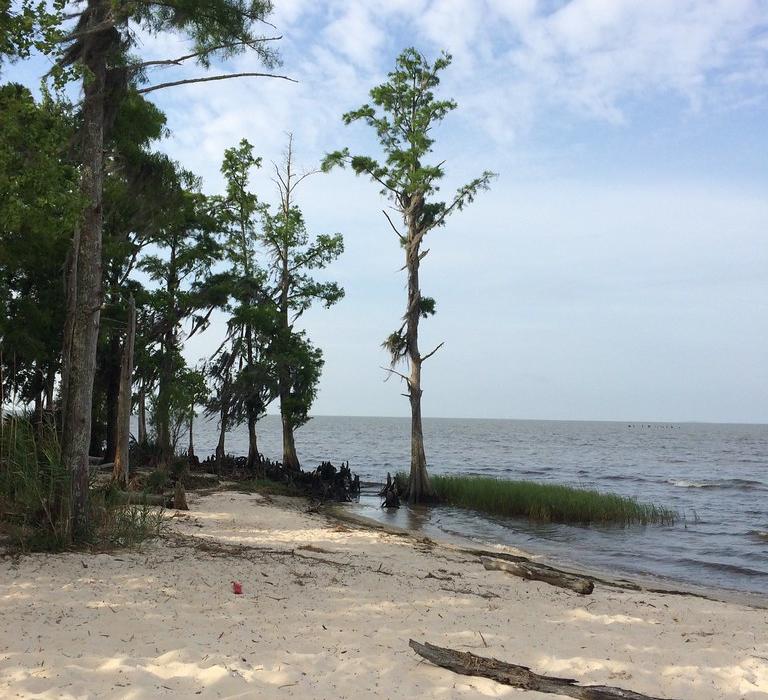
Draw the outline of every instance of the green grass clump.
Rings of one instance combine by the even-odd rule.
[[[430,478],[439,502],[455,506],[474,509],[489,514],[513,517],[524,517],[534,521],[580,524],[616,524],[620,525],[643,524],[674,524],[677,517],[676,511],[651,504],[641,503],[634,499],[590,489],[576,488],[562,485],[497,479],[477,476],[453,476],[435,475]]]
[[[71,476],[62,461],[59,440],[54,425],[46,423],[37,425],[22,417],[11,416],[0,420],[0,544],[8,544],[14,551],[61,551],[72,547],[69,526],[71,491]],[[88,531],[78,545],[97,549],[134,546],[161,533],[166,517],[162,509],[146,505],[119,505],[109,498],[112,485],[106,489],[90,486],[88,502]]]

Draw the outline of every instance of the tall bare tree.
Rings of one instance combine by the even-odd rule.
[[[437,100],[432,91],[439,83],[438,74],[450,64],[451,56],[444,52],[432,64],[415,48],[408,48],[397,57],[395,69],[388,74],[388,80],[370,91],[371,103],[343,115],[345,125],[361,119],[375,130],[384,155],[384,161],[361,155],[351,155],[347,148],[327,155],[323,164],[324,170],[349,164],[356,174],[367,176],[381,187],[381,193],[391,202],[391,208],[401,220],[405,231],[399,229],[388,213],[383,212],[404,250],[408,289],[406,309],[401,325],[383,344],[392,357],[389,372],[398,376],[406,383],[411,412],[411,460],[408,498],[411,503],[428,500],[434,496],[428,476],[422,425],[421,400],[423,394],[421,376],[423,363],[441,347],[442,343],[424,355],[419,349],[419,322],[435,312],[435,300],[422,295],[419,278],[420,264],[430,250],[421,248],[426,235],[431,231],[444,225],[450,215],[472,202],[479,191],[486,190],[495,174],[488,171],[459,188],[451,202],[435,201],[439,181],[444,176],[443,161],[434,165],[423,162],[433,149],[432,131],[457,104],[452,100]],[[402,361],[407,361],[410,370],[408,376],[394,369]]]
[[[281,199],[276,216],[265,212],[263,239],[270,261],[270,272],[275,288],[275,300],[279,314],[279,330],[275,345],[283,442],[283,465],[288,469],[300,469],[300,464],[295,445],[294,431],[309,419],[308,412],[314,397],[322,363],[319,351],[311,347],[306,340],[293,331],[294,324],[313,303],[318,301],[328,308],[344,297],[344,291],[336,282],[319,282],[310,275],[311,270],[324,268],[343,253],[343,239],[341,234],[321,234],[311,240],[295,196],[297,185],[319,170],[296,171],[293,153],[293,137],[290,133],[282,166],[274,165],[275,181]]]

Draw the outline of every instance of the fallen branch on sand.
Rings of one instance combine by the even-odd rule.
[[[542,581],[550,585],[568,589],[583,595],[591,594],[594,589],[594,583],[589,578],[561,571],[531,562],[516,562],[502,561],[486,557],[480,557],[485,570],[500,570],[525,579]]]
[[[417,654],[436,665],[463,675],[485,677],[501,683],[525,690],[562,695],[583,700],[662,700],[662,699],[618,688],[598,685],[578,685],[575,680],[536,674],[527,667],[508,663],[493,658],[481,657],[468,652],[462,652],[426,643],[422,644],[411,639],[408,644]]]

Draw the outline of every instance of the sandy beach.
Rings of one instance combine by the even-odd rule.
[[[697,597],[622,590],[598,584],[590,597],[485,569],[478,558],[441,544],[340,522],[321,513],[309,513],[302,499],[274,499],[234,492],[219,492],[190,498],[190,512],[176,514],[164,536],[133,551],[93,554],[34,555],[0,560],[0,697],[7,698],[389,698],[555,697],[516,689],[485,679],[457,675],[421,660],[407,645],[411,638],[531,667],[538,673],[576,678],[579,682],[612,685],[659,697],[691,699],[768,698],[768,611],[732,602],[713,601]],[[233,594],[231,581],[242,581],[243,595]]]

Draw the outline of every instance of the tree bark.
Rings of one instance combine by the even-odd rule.
[[[114,463],[113,479],[123,488],[127,486],[129,471],[129,451],[130,423],[135,336],[136,328],[136,309],[134,300],[132,296],[129,301],[128,316],[128,326],[122,355],[118,401],[116,428],[116,445]]]
[[[193,460],[195,456],[193,435],[194,421],[195,412],[194,411],[194,405],[190,410],[189,421],[188,426],[189,434],[189,438],[187,455],[189,460]]]
[[[300,470],[300,463],[296,451],[293,427],[289,416],[284,408],[285,403],[281,391],[281,417],[283,445],[283,467],[288,470],[292,470],[296,471]]]
[[[100,361],[104,383],[105,398],[106,430],[105,434],[106,440],[105,461],[115,461],[118,447],[119,421],[119,406],[123,367],[124,351],[121,353],[119,333],[112,331],[106,355],[101,354]]]
[[[662,700],[658,698],[614,687],[594,685],[578,685],[575,680],[548,676],[537,674],[526,667],[451,649],[441,647],[428,643],[422,644],[411,639],[408,644],[417,654],[436,665],[463,675],[485,677],[501,683],[526,690],[571,697],[580,700]]]
[[[220,475],[225,455],[225,442],[227,426],[227,420],[229,413],[229,370],[227,366],[225,369],[225,374],[222,380],[219,431],[219,437],[215,452],[217,473]]]
[[[68,301],[68,311],[71,315],[66,324],[72,335],[65,341],[66,383],[64,401],[65,411],[62,417],[62,462],[71,474],[71,497],[69,517],[69,536],[76,540],[84,537],[88,529],[88,450],[90,439],[92,398],[102,297],[102,203],[103,181],[104,97],[107,67],[106,48],[98,32],[83,36],[85,66],[88,72],[83,81],[82,165],[81,188],[86,202],[76,248],[72,284],[73,297]],[[100,0],[88,0],[91,28],[102,23],[106,15],[107,5]]]
[[[137,437],[138,443],[143,445],[147,443],[146,403],[146,391],[144,381],[142,379],[138,396],[138,432]]]
[[[54,401],[54,394],[56,370],[54,365],[50,364],[47,369],[45,389],[45,409],[49,414],[49,420],[55,410]]]
[[[262,476],[262,466],[261,457],[258,449],[256,427],[257,422],[254,409],[248,406],[247,411],[248,432],[249,438],[249,448],[247,465],[248,469],[254,471],[257,476]]]

